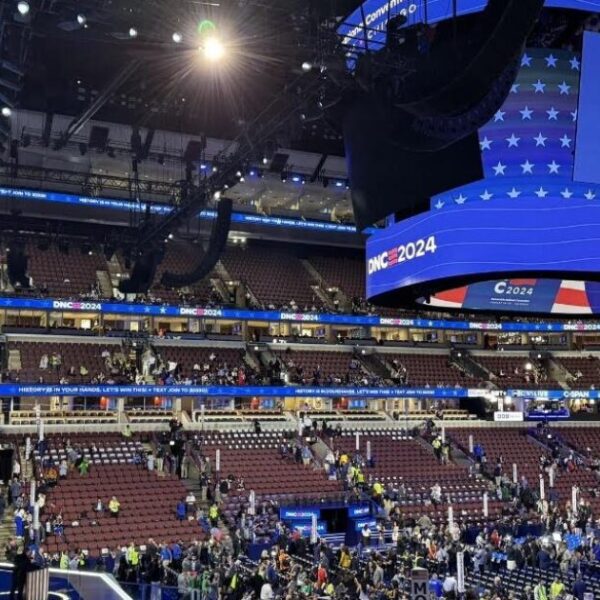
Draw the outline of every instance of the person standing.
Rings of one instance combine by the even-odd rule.
[[[543,582],[540,581],[534,588],[533,592],[534,594],[534,600],[548,600],[547,595],[546,589],[543,583]]]
[[[25,550],[24,546],[19,546],[14,562],[11,587],[9,596],[11,600],[22,600],[24,597],[24,590],[28,573],[31,569],[31,562]]]

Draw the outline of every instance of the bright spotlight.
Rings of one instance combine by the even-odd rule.
[[[25,16],[29,13],[30,9],[30,6],[28,2],[24,0],[22,0],[17,3],[17,11],[18,11],[20,15]]]
[[[309,62],[305,62],[307,61],[303,62],[301,67],[303,72],[308,72],[312,70],[312,64]]]
[[[81,13],[77,15],[77,23],[81,26],[85,25],[87,20],[85,15]]]
[[[12,110],[8,107],[6,106],[2,108],[1,111],[2,116],[7,118],[11,116],[12,114]]]
[[[172,36],[172,38],[173,42],[177,43],[181,43],[183,38],[182,39],[182,34],[178,32],[174,32]]]
[[[206,58],[210,61],[218,61],[224,56],[225,52],[225,48],[220,40],[214,37],[210,37],[205,40],[202,50]]]
[[[130,37],[133,38],[137,37],[138,33],[137,29],[133,27],[131,27],[128,32]]]

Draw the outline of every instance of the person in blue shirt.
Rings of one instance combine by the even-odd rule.
[[[538,563],[538,567],[543,570],[549,569],[551,564],[551,559],[549,553],[542,547],[539,552],[537,557]]]
[[[162,562],[163,567],[168,567],[171,562],[173,558],[172,552],[168,545],[169,544],[164,543],[161,547],[160,553],[160,557]]]
[[[181,561],[182,555],[182,550],[179,544],[175,542],[171,545],[171,549],[172,557],[173,562],[177,562]]]
[[[577,600],[583,600],[587,587],[580,574],[578,574],[576,579],[573,585],[573,594]]]
[[[438,578],[437,574],[434,573],[431,578],[429,582],[429,591],[437,598],[441,598],[443,594],[443,584]]]
[[[23,538],[25,534],[24,512],[21,508],[21,510],[17,511],[14,518],[15,528],[15,533],[16,537]]]
[[[115,553],[113,552],[109,552],[104,558],[104,569],[107,573],[111,574],[114,572],[115,564]]]
[[[178,503],[176,508],[176,512],[178,520],[181,521],[185,520],[186,516],[187,509],[186,508],[186,504],[184,499],[181,499]]]

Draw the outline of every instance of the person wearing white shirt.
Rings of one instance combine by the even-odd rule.
[[[391,537],[393,544],[397,544],[399,537],[399,527],[397,523],[394,523],[392,530]]]
[[[269,582],[265,582],[262,587],[261,589],[260,596],[260,600],[272,600],[274,597],[274,593],[271,585]]]
[[[456,596],[457,585],[457,581],[455,577],[451,574],[447,574],[442,586],[444,594],[447,598]]]

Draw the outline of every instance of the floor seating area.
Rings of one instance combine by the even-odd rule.
[[[427,514],[433,521],[442,522],[447,519],[447,507],[449,502],[454,506],[456,516],[470,522],[481,519],[483,507],[482,497],[487,485],[485,481],[477,480],[469,477],[468,470],[453,463],[442,465],[435,457],[431,449],[421,440],[400,432],[392,432],[374,429],[362,430],[359,437],[360,453],[365,458],[367,454],[367,442],[370,442],[371,454],[375,467],[365,467],[365,476],[369,482],[379,481],[400,490],[403,485],[405,496],[399,501],[405,516]],[[356,451],[356,430],[343,432],[342,436],[334,439],[333,445],[335,449],[353,456]],[[438,483],[442,490],[442,504],[437,507],[430,503],[431,487]],[[490,515],[499,514],[502,506],[490,498],[488,503]]]
[[[114,549],[129,545],[132,541],[138,545],[146,543],[150,537],[159,542],[172,542],[182,539],[187,541],[202,539],[203,533],[196,520],[179,521],[176,517],[176,503],[186,495],[186,488],[180,480],[169,475],[160,476],[155,472],[149,472],[141,467],[126,464],[110,465],[98,465],[94,464],[88,476],[83,478],[76,473],[70,474],[67,479],[60,481],[48,495],[42,523],[53,513],[62,515],[65,527],[63,536],[50,535],[47,539],[46,545],[49,552],[56,552],[66,549],[86,549],[93,555],[99,555],[103,548]],[[121,505],[118,519],[105,512],[96,514],[94,507],[99,497],[106,505],[112,496],[116,496]]]
[[[467,453],[469,448],[469,435],[473,435],[474,444],[479,443],[483,448],[487,457],[488,470],[492,471],[501,455],[503,462],[503,470],[512,480],[512,466],[514,462],[517,466],[519,480],[524,475],[530,486],[537,490],[539,486],[540,464],[540,456],[549,455],[550,451],[527,435],[527,430],[523,428],[506,428],[498,429],[476,428],[472,429],[464,428],[462,429],[447,429],[446,434],[457,446]],[[600,507],[599,500],[590,495],[589,490],[597,485],[597,480],[591,471],[579,469],[571,473],[561,469],[557,473],[555,484],[559,502],[563,505],[571,496],[571,490],[574,485],[578,485],[582,491],[583,497],[591,502],[593,506]],[[545,475],[546,487],[549,483],[547,474]]]
[[[513,597],[519,597],[528,585],[532,590],[539,582],[543,582],[547,591],[556,576],[565,584],[565,592],[570,595],[575,578],[572,573],[566,574],[559,573],[557,569],[542,570],[526,566],[520,570],[509,571],[503,568],[496,572],[491,569],[479,575],[471,572],[466,575],[466,583],[468,587],[490,591],[494,585],[494,577],[499,576],[504,587]],[[600,581],[597,570],[584,570],[582,577],[591,596],[596,598],[600,593]]]
[[[282,431],[253,433],[247,432],[212,432],[204,434],[202,452],[214,463],[216,456],[216,450],[220,449],[221,473],[224,476],[232,475],[237,478],[244,478],[246,492],[252,489],[263,499],[287,496],[293,496],[299,498],[316,498],[327,497],[328,493],[341,491],[341,483],[337,481],[329,481],[322,469],[296,463],[291,459],[282,459],[279,448],[291,431]]]
[[[141,441],[135,437],[127,438],[117,433],[96,434],[84,433],[70,433],[65,435],[54,434],[46,436],[47,446],[47,451],[42,457],[37,449],[34,450],[34,460],[39,461],[43,458],[57,464],[64,459],[67,459],[68,448],[73,448],[87,457],[92,465],[123,464],[133,462],[135,453],[142,449]]]

